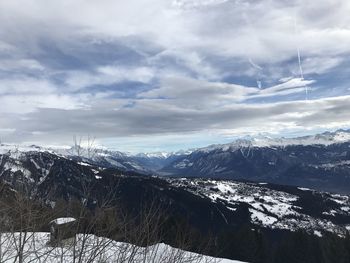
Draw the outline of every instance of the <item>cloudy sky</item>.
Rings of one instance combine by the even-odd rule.
[[[71,145],[72,136],[95,136],[101,145],[125,151],[144,151],[175,150],[231,141],[234,137],[266,133],[276,136],[288,136],[350,127],[350,86],[348,82],[350,70],[350,1],[346,0],[111,0],[18,0],[12,1],[0,0],[0,138],[7,143],[32,143],[50,145]]]

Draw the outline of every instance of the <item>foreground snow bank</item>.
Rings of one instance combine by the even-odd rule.
[[[24,262],[74,262],[91,262],[101,262],[108,263],[127,262],[144,263],[156,262],[191,263],[189,262],[202,263],[212,262],[219,263],[239,263],[239,261],[209,257],[178,249],[162,243],[147,247],[140,247],[126,243],[118,242],[105,238],[92,235],[85,235],[81,234],[77,235],[76,239],[68,240],[63,246],[57,247],[48,246],[49,237],[49,233],[40,232],[34,233],[6,233],[0,234],[0,254],[1,262],[18,262],[21,256]]]

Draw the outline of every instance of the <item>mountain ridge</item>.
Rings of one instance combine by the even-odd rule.
[[[204,151],[218,148],[241,147],[260,147],[298,145],[328,145],[350,141],[350,129],[340,129],[333,132],[329,131],[312,135],[308,135],[293,137],[273,137],[265,135],[250,136],[250,135],[238,138],[229,143],[217,144],[212,144],[207,146],[195,148],[183,149],[175,151],[166,151],[144,152],[132,153],[109,149],[105,147],[94,145],[90,147],[95,152],[108,154],[112,153],[127,157],[136,157],[159,158],[165,159],[173,155],[187,155],[197,151]],[[64,155],[77,155],[77,151],[76,148],[80,148],[81,153],[85,158],[88,147],[83,147],[79,145],[75,146],[42,146],[33,144],[29,145],[0,143],[0,153],[6,151],[6,148],[10,150],[27,151],[37,150],[53,152]]]
[[[170,153],[163,152],[144,154],[132,154],[96,147],[82,147],[78,145],[73,147],[47,148],[34,145],[27,146],[0,144],[0,154],[10,153],[14,156],[29,152],[46,152],[76,161],[86,165],[93,165],[105,168],[116,168],[125,172],[130,171],[150,175],[182,177],[181,176],[229,179],[237,179],[293,185],[327,191],[350,193],[350,130],[339,130],[338,131],[294,138],[284,138],[274,139],[266,136],[254,137],[237,140],[232,143],[213,145],[207,147]]]

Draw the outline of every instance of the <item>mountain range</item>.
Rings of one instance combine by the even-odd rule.
[[[116,168],[122,171],[130,171],[150,175],[178,177],[195,177],[225,179],[234,179],[300,186],[325,191],[350,194],[350,130],[339,130],[338,131],[294,138],[274,138],[263,136],[242,138],[228,144],[214,145],[201,148],[169,153],[162,152],[156,153],[146,153],[132,154],[98,148],[87,149],[77,146],[71,148],[59,149],[41,147],[33,145],[16,147],[12,145],[0,145],[0,153],[12,152],[12,154],[24,152],[49,152],[79,162],[106,168]]]
[[[144,154],[132,155],[104,149],[49,149],[36,146],[18,147],[2,144],[0,148],[0,161],[1,197],[18,192],[29,193],[30,198],[41,202],[51,209],[55,209],[63,200],[68,203],[78,199],[92,212],[109,197],[112,205],[122,207],[133,217],[137,218],[146,204],[154,206],[165,215],[167,222],[161,230],[168,233],[162,242],[175,246],[174,235],[167,227],[175,222],[185,230],[187,226],[204,240],[214,240],[209,255],[252,262],[285,262],[285,255],[279,260],[275,259],[284,249],[284,240],[298,244],[300,238],[307,238],[307,244],[315,244],[326,247],[331,247],[330,240],[342,243],[347,240],[350,227],[350,202],[349,189],[350,142],[347,141],[348,131],[340,131],[317,136],[292,140],[299,143],[285,143],[280,140],[275,144],[258,143],[254,140],[244,140],[225,145],[217,145],[185,152],[169,154]],[[330,188],[330,192],[314,190]],[[191,251],[199,252],[194,244]],[[58,216],[74,216],[69,213]],[[249,248],[254,245],[254,254]],[[266,256],[265,260],[255,261]]]

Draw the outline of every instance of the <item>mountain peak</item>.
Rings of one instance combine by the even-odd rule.
[[[201,148],[198,148],[197,151],[203,152],[207,152],[219,149],[225,151],[229,150],[233,150],[246,147],[282,147],[290,145],[301,145],[305,146],[310,145],[328,145],[336,143],[341,143],[345,142],[350,141],[350,130],[338,130],[334,132],[326,132],[319,134],[288,138],[284,137],[276,138],[264,135],[252,136],[247,136],[237,139],[230,143],[224,144],[216,144]]]

